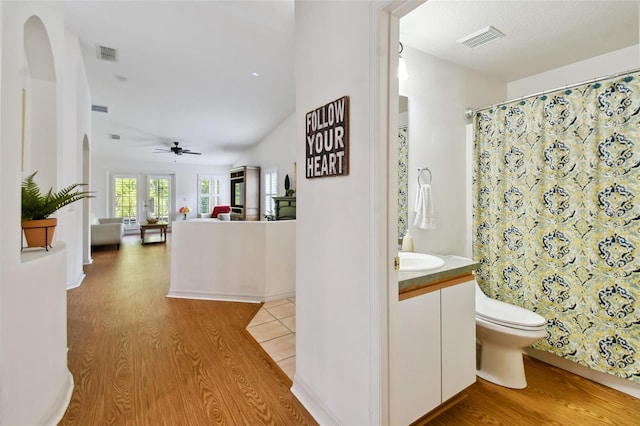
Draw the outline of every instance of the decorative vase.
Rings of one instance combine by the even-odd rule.
[[[46,218],[48,219],[36,220],[31,220],[22,222],[22,227],[26,241],[28,247],[43,247],[48,250],[51,245],[55,229],[57,225],[57,218]]]

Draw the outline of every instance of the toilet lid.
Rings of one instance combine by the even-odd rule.
[[[484,296],[476,298],[476,316],[484,320],[508,327],[528,329],[538,329],[546,325],[546,320],[541,316],[529,310]]]

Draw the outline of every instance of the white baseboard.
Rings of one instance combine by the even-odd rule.
[[[640,384],[615,376],[597,371],[550,353],[530,348],[525,349],[526,354],[534,358],[575,374],[637,398],[640,398]]]
[[[257,303],[263,302],[262,298],[256,295],[244,295],[234,294],[212,293],[199,292],[183,291],[172,291],[170,290],[166,297],[173,298],[177,298],[201,300],[222,301],[234,302]]]
[[[265,295],[264,300],[266,302],[283,299],[295,297],[295,290],[291,291],[283,291],[279,292],[269,293]]]
[[[167,297],[174,298],[179,298],[203,300],[239,302],[254,303],[259,303],[295,297],[295,290],[291,291],[283,291],[271,293],[264,295],[260,295],[224,293],[195,292],[193,291],[180,291],[170,290]]]
[[[72,396],[73,391],[74,387],[74,379],[70,371],[67,369],[67,374],[68,378],[66,388],[61,394],[60,397],[54,406],[52,414],[49,418],[40,423],[40,424],[49,426],[47,425],[55,426],[58,424],[65,414]]]
[[[294,375],[293,384],[291,391],[310,414],[319,424],[323,426],[336,425],[340,424],[325,408],[322,404],[318,402],[314,394],[309,389],[307,385],[296,375]]]
[[[76,279],[75,281],[67,284],[67,290],[70,290],[79,287],[82,283],[86,275],[83,271]]]
[[[90,265],[94,262],[93,261],[92,257],[91,257],[87,259],[84,259],[83,264],[84,265]]]

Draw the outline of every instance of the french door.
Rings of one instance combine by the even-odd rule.
[[[170,224],[173,213],[172,208],[172,201],[174,192],[173,175],[167,174],[153,174],[122,173],[112,175],[112,209],[111,216],[116,217],[123,217],[126,230],[137,230],[140,223],[144,223],[148,217],[155,217]]]
[[[149,207],[150,211],[148,216],[156,217],[161,221],[169,223],[170,221],[170,213],[171,199],[170,195],[171,183],[171,176],[165,175],[146,176],[146,186],[147,204]]]

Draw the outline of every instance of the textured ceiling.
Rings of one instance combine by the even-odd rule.
[[[507,82],[513,81],[585,59],[633,45],[639,43],[638,11],[639,5],[638,0],[607,0],[603,1],[565,0],[532,1],[520,0],[484,1],[429,0],[401,19],[400,40],[405,44],[450,62],[500,78]],[[505,33],[506,37],[472,50],[456,41],[490,25]]]

